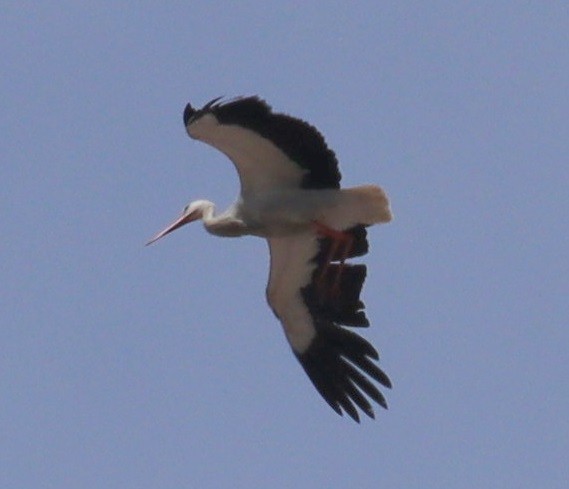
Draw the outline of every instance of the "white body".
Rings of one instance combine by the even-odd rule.
[[[204,219],[205,228],[214,235],[229,236],[254,235],[267,238],[289,236],[307,231],[315,220],[333,229],[342,230],[348,229],[357,224],[371,225],[383,222],[389,222],[392,218],[388,200],[383,190],[376,186],[369,185],[347,189],[331,190],[280,189],[275,192],[268,192],[247,196],[241,195],[235,204],[216,217],[212,211]]]
[[[198,112],[188,104],[183,118],[190,137],[207,143],[226,154],[236,166],[242,189],[236,203],[217,216],[214,204],[204,200],[193,202],[185,208],[182,217],[156,236],[151,242],[189,222],[201,218],[207,231],[218,236],[231,237],[253,235],[267,238],[270,250],[270,272],[266,293],[269,304],[281,322],[290,345],[317,389],[332,408],[341,414],[342,408],[359,421],[353,402],[373,418],[373,410],[361,392],[354,390],[355,386],[386,408],[384,396],[352,365],[356,365],[378,382],[390,388],[389,378],[367,358],[377,359],[377,352],[361,337],[341,327],[341,316],[334,317],[336,307],[352,307],[354,315],[364,306],[361,301],[342,306],[342,302],[358,299],[359,289],[352,293],[340,288],[347,296],[338,298],[338,305],[329,297],[324,297],[321,305],[314,299],[315,276],[325,274],[329,266],[321,258],[322,237],[314,225],[340,232],[362,225],[367,226],[390,221],[392,217],[387,196],[379,186],[367,185],[345,189],[324,187],[338,187],[340,177],[336,170],[337,162],[316,129],[304,122],[281,114],[273,114],[263,101],[253,97],[222,104],[211,102]],[[317,185],[319,176],[323,177],[321,188],[306,188],[305,179],[308,174]],[[366,275],[364,266],[364,275],[354,280],[354,286],[360,288]],[[299,154],[300,161],[293,160],[290,154]],[[289,148],[284,145],[289,140],[294,147]],[[308,153],[302,153],[305,145]]]

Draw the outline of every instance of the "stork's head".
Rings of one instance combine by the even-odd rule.
[[[164,229],[158,233],[146,243],[147,246],[151,244],[173,231],[189,223],[203,218],[205,213],[208,209],[213,210],[214,203],[204,200],[197,200],[185,206],[180,217]]]

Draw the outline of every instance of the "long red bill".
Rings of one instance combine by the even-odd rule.
[[[191,214],[184,214],[179,218],[168,226],[163,230],[158,233],[145,244],[145,247],[155,242],[166,235],[188,223],[194,221],[196,218]]]

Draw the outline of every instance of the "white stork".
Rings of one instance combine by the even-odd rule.
[[[329,405],[340,415],[345,412],[359,422],[357,406],[372,419],[374,412],[368,397],[387,409],[385,398],[371,380],[390,388],[390,379],[372,360],[380,360],[376,349],[366,340],[346,327],[365,327],[369,326],[360,293],[366,274],[366,265],[343,263],[346,259],[366,254],[368,250],[366,226],[390,221],[392,217],[387,196],[381,188],[370,185],[341,189],[337,158],[316,128],[301,120],[284,114],[274,113],[269,105],[257,97],[245,97],[223,102],[218,97],[196,111],[189,103],[183,112],[183,121],[190,137],[207,143],[225,154],[235,165],[240,179],[241,191],[235,203],[216,217],[214,204],[205,200],[194,201],[185,207],[180,218],[150,240],[149,244],[187,223],[201,219],[207,231],[217,236],[232,237],[252,235],[267,238],[270,254],[270,271],[266,294],[269,305],[281,323],[292,350],[317,390]]]

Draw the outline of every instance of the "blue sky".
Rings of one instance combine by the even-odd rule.
[[[569,478],[568,297],[569,289],[569,55],[569,8],[565,2],[259,2],[151,2],[7,2],[0,7],[1,165],[0,402],[0,486],[8,488],[353,487],[362,488],[563,488]],[[337,416],[319,397],[290,352],[280,328],[264,301],[268,258],[265,242],[254,237],[228,241],[210,236],[196,224],[147,249],[142,245],[192,199],[207,198],[227,206],[239,191],[235,170],[221,154],[186,137],[181,114],[187,101],[198,106],[216,96],[259,94],[277,109],[309,120],[323,132],[340,161],[344,184],[380,183],[391,196],[395,222],[370,230],[372,252],[365,258],[370,272],[363,295],[373,326],[363,334],[381,350],[381,364],[395,383],[387,398],[391,409],[359,424]]]

